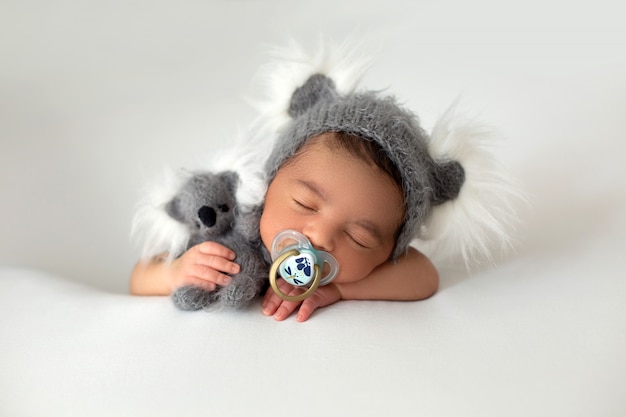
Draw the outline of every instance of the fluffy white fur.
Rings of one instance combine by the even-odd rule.
[[[435,160],[457,160],[465,169],[465,182],[457,198],[434,208],[421,229],[419,239],[413,243],[436,261],[460,256],[468,269],[483,262],[492,263],[497,252],[503,253],[512,248],[512,236],[518,221],[515,203],[524,200],[518,188],[492,153],[496,138],[495,133],[474,120],[458,115],[458,103],[455,102],[439,119],[432,130],[428,151]]]
[[[371,58],[359,52],[361,48],[355,38],[349,38],[340,44],[324,39],[319,40],[317,50],[312,54],[307,53],[298,43],[292,40],[284,47],[274,47],[269,51],[275,60],[264,66],[259,72],[257,77],[265,90],[264,99],[250,100],[251,104],[259,111],[262,129],[268,132],[279,132],[283,126],[289,122],[290,118],[287,112],[293,92],[299,87],[313,74],[322,73],[333,79],[340,94],[345,94],[354,91],[365,73],[371,65]]]
[[[175,171],[169,168],[164,170],[163,175],[152,183],[146,188],[144,197],[139,203],[132,222],[131,231],[131,237],[140,247],[141,259],[147,259],[163,253],[168,253],[167,258],[169,262],[185,250],[189,237],[189,232],[185,226],[171,218],[165,211],[164,206],[176,193],[185,180],[190,176],[189,172],[181,170]]]

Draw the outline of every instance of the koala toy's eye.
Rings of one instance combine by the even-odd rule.
[[[229,209],[228,205],[222,204],[218,206],[218,208],[221,212],[225,213],[229,211]]]

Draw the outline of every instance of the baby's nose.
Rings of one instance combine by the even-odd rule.
[[[320,226],[316,225],[312,225],[307,227],[303,230],[303,234],[307,237],[315,249],[330,252],[334,249],[333,236],[331,232],[329,227]]]

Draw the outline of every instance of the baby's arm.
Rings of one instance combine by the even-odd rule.
[[[297,317],[297,321],[304,321],[308,319],[315,309],[332,304],[342,299],[347,300],[385,300],[414,301],[428,298],[436,292],[439,282],[439,276],[437,270],[427,257],[415,249],[409,248],[407,254],[401,257],[395,262],[387,262],[379,266],[369,275],[363,279],[352,283],[333,283],[319,288],[313,295],[302,302]],[[282,320],[288,317],[301,304],[283,301],[269,289],[263,300],[263,313],[267,315],[273,315],[275,319]],[[281,281],[282,292],[294,295],[300,291]]]
[[[229,285],[231,278],[227,274],[239,272],[239,266],[233,262],[235,255],[233,251],[215,242],[205,242],[191,248],[178,258],[168,263],[165,256],[158,256],[146,261],[139,261],[135,266],[132,272],[130,282],[130,293],[136,295],[169,295],[176,289],[185,285],[195,285],[210,291],[214,290],[217,285]]]
[[[428,258],[420,252],[413,248],[409,248],[408,252],[393,262],[386,262],[375,269],[370,275],[359,281],[337,285],[343,300],[387,300],[410,301],[422,300],[431,296],[436,292],[439,282],[439,276],[437,270]]]

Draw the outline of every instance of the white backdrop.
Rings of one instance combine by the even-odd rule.
[[[504,337],[490,346],[503,369],[526,375],[511,386],[491,381],[502,401],[514,401],[529,388],[548,415],[555,416],[566,398],[577,400],[566,412],[600,410],[602,415],[624,415],[626,404],[623,399],[626,343],[624,257],[626,234],[626,29],[617,1],[573,2],[536,0],[513,3],[486,0],[429,2],[389,0],[383,1],[204,1],[172,0],[46,1],[0,0],[0,267],[32,267],[91,287],[88,298],[126,292],[129,273],[138,255],[129,240],[130,222],[143,185],[167,167],[193,167],[249,123],[255,114],[243,98],[256,95],[255,72],[267,59],[266,46],[285,43],[288,35],[313,48],[320,34],[339,40],[356,32],[376,59],[362,86],[387,89],[419,114],[427,130],[452,101],[461,95],[463,107],[500,131],[505,141],[497,152],[528,193],[532,207],[522,211],[523,223],[516,255],[494,271],[468,277],[442,265],[442,289],[431,301],[409,307],[397,304],[347,304],[334,307],[335,316],[320,314],[313,328],[328,327],[342,315],[385,318],[383,309],[403,317],[407,310],[423,313],[420,352],[435,356],[425,375],[447,375],[436,388],[425,383],[422,389],[431,396],[431,412],[447,397],[446,385],[475,406],[490,402],[471,381],[483,369],[474,361],[466,374],[463,356],[447,357],[438,336],[459,342]],[[157,308],[153,301],[120,298],[105,299],[132,309]],[[158,309],[168,324],[202,327],[198,317],[186,322]],[[542,379],[530,371],[545,371],[565,388],[550,385],[539,394]],[[262,329],[284,341],[283,329],[265,321]],[[490,360],[490,351],[470,350],[467,359]],[[16,336],[5,316],[1,336],[6,341]],[[16,343],[8,359],[36,346]],[[380,346],[373,344],[358,357],[367,362]],[[27,365],[13,365],[19,381],[25,381]],[[6,315],[22,304],[7,296]],[[349,345],[351,339],[337,328],[329,332]],[[369,322],[356,320],[355,334]],[[520,357],[527,374],[514,366]],[[225,320],[237,329],[237,317]],[[32,387],[18,392],[27,399]],[[66,301],[67,293],[52,294]],[[443,410],[457,410],[449,403]]]

